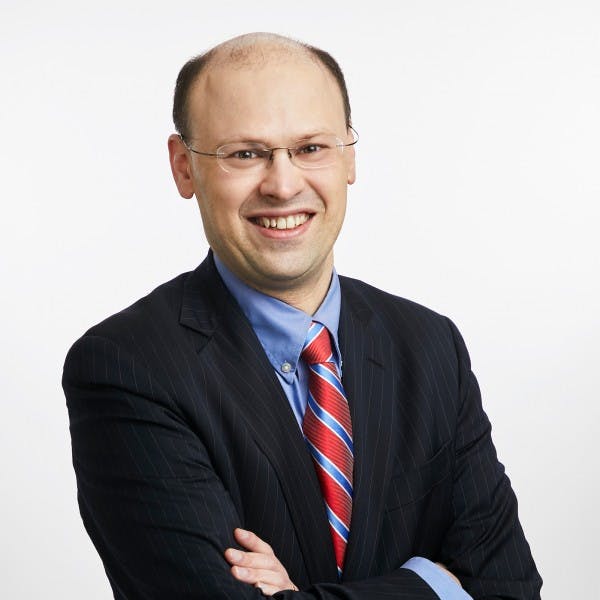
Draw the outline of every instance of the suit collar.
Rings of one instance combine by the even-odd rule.
[[[342,304],[340,324],[340,344],[345,367],[343,383],[350,406],[353,428],[354,458],[354,487],[352,519],[344,569],[344,578],[356,580],[368,577],[375,569],[371,563],[376,554],[382,520],[385,495],[385,482],[389,480],[392,464],[391,448],[392,443],[394,379],[389,359],[392,354],[391,342],[379,323],[376,316],[360,294],[361,285],[346,278],[341,278],[342,292]]]
[[[318,482],[311,458],[286,396],[258,339],[240,307],[226,289],[216,270],[212,253],[204,261],[185,281],[180,323],[201,334],[198,350],[201,356],[205,353],[213,365],[221,365],[227,362],[226,357],[236,356],[236,363],[244,366],[244,378],[232,377],[226,371],[220,374],[231,390],[226,400],[235,403],[251,432],[254,439],[273,467],[285,496],[310,581],[335,581],[337,577],[336,564],[325,511]]]
[[[184,282],[182,305],[180,313],[180,324],[206,336],[211,336],[214,332],[221,317],[221,312],[228,294],[221,280],[216,271],[212,251],[209,251],[208,256],[195,270],[191,272]]]

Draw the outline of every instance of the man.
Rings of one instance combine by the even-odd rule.
[[[171,167],[180,195],[197,199],[211,253],[195,271],[181,275],[88,331],[68,352],[63,381],[68,404],[80,509],[85,526],[100,554],[116,598],[321,598],[366,599],[539,598],[541,582],[518,520],[516,500],[492,445],[489,426],[461,336],[449,320],[424,308],[334,273],[333,248],[345,214],[347,186],[355,181],[355,141],[345,83],[337,63],[323,51],[272,34],[253,34],[230,40],[186,64],[179,75],[174,98],[174,122],[179,133],[168,138]]]

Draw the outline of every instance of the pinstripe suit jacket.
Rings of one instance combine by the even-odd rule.
[[[123,311],[93,327],[73,345],[66,359],[63,381],[68,407],[80,511],[86,528],[101,557],[116,599],[227,599],[261,598],[259,590],[233,580],[222,552],[234,544],[232,531],[241,525],[268,541],[302,593],[282,592],[276,597],[313,598],[435,600],[436,594],[413,572],[399,567],[415,554],[446,563],[474,598],[538,599],[541,582],[518,520],[516,500],[492,445],[490,430],[463,341],[451,321],[424,308],[351,279],[341,277],[342,299],[339,336],[344,365],[344,381],[353,419],[355,458],[355,497],[343,582],[337,582],[335,560],[318,481],[307,449],[286,398],[252,328],[220,280],[210,255],[196,270],[173,279]]]

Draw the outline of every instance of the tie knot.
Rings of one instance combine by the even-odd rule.
[[[309,365],[319,363],[332,362],[332,352],[330,336],[326,327],[316,322],[312,322],[305,341],[301,355],[302,359]]]

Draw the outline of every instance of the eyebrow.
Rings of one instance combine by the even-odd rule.
[[[255,138],[252,136],[247,136],[237,135],[220,142],[218,145],[221,146],[227,144],[240,142],[258,144],[262,145],[266,147],[270,147],[272,146],[263,139]],[[313,130],[309,132],[301,134],[293,138],[293,142],[309,139],[311,139],[320,135],[338,135],[332,131],[323,129],[321,130]]]

